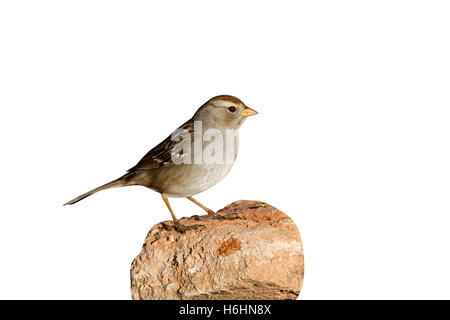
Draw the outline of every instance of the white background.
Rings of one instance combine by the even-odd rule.
[[[450,148],[450,6],[444,1],[23,1],[2,1],[0,5],[0,134],[1,139],[0,262],[0,298],[99,298],[130,299],[129,269],[133,258],[139,253],[148,229],[159,221],[171,219],[160,195],[140,186],[104,191],[68,208],[61,204],[84,192],[117,177],[136,163],[147,151],[190,117],[201,104],[216,94],[233,94],[261,113],[245,122],[241,130],[241,147],[235,167],[223,181],[196,198],[216,210],[238,199],[258,199],[273,205],[290,215],[298,224],[304,244],[306,267],[301,299],[338,299],[450,298]],[[195,205],[182,198],[171,201],[179,217],[202,213]]]

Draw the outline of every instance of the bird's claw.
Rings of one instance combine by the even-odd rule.
[[[165,223],[161,222],[161,224],[165,230],[169,230],[167,231],[173,230],[177,231],[179,233],[184,234],[186,231],[196,229],[200,227],[205,227],[205,226],[200,224],[196,224],[188,226],[184,225],[177,221],[172,225],[170,226]]]

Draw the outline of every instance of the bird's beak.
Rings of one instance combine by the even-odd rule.
[[[258,112],[248,107],[246,107],[241,113],[242,116],[247,117],[251,116],[259,114],[258,113]]]

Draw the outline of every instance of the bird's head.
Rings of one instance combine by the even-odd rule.
[[[200,107],[194,116],[194,120],[208,121],[213,121],[225,128],[234,129],[238,129],[247,117],[252,116],[257,114],[257,112],[244,104],[240,99],[230,95],[222,95],[211,98],[202,107]]]

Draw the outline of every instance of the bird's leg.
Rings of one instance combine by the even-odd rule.
[[[184,226],[179,222],[174,213],[171,207],[166,194],[162,193],[162,197],[171,214],[172,218],[174,222],[174,226],[173,228],[178,232],[183,233],[191,229],[195,229],[199,227],[205,227],[202,225],[198,225],[196,224],[188,226]],[[165,224],[161,222],[164,228],[170,230]]]
[[[206,207],[192,197],[187,197],[187,199],[188,199],[200,207],[204,210],[209,214],[213,214],[216,213],[212,210]]]
[[[162,198],[169,210],[171,214],[172,218],[174,222],[174,226],[175,230],[181,233],[184,233],[186,229],[179,223],[171,207],[166,194],[162,193]]]

